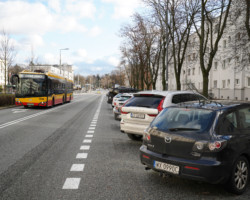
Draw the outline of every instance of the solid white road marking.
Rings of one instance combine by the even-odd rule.
[[[89,150],[90,148],[90,146],[88,145],[84,145],[80,147],[80,150]]]
[[[92,138],[94,136],[92,135],[87,135],[84,137],[88,138]]]
[[[71,171],[83,171],[84,170],[84,166],[86,165],[82,164],[73,164],[70,170]]]
[[[78,189],[81,179],[82,178],[67,178],[64,184],[62,189]]]
[[[85,139],[84,138],[83,143],[91,143],[93,141],[89,139]]]
[[[15,120],[5,123],[0,125],[0,129],[16,124],[29,119],[45,114],[53,111],[64,107],[69,105],[73,105],[71,104],[81,101],[81,99],[76,101],[75,100],[71,102],[73,103],[69,104],[65,104],[58,107],[54,108],[44,111],[34,114],[28,116]]]
[[[78,153],[76,157],[78,159],[83,159],[87,158],[88,154],[89,153]]]

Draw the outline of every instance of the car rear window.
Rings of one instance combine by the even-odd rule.
[[[214,120],[216,114],[215,111],[203,109],[191,108],[175,108],[171,107],[173,108],[167,108],[162,111],[151,124],[152,127],[157,127],[158,130],[163,131],[194,131],[201,132],[209,129],[211,126]]]
[[[136,96],[131,99],[125,106],[128,107],[140,107],[153,108],[157,108],[163,98],[162,96],[144,96],[140,95],[142,96]]]

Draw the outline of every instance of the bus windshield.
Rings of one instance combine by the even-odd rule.
[[[31,74],[20,74],[19,78],[20,78],[16,94],[16,97],[21,97],[44,96],[47,94],[46,89],[46,82],[45,75]]]

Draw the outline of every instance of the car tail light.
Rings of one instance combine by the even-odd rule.
[[[162,99],[159,104],[157,108],[159,112],[160,113],[163,109],[163,105],[165,98],[166,97],[162,98]]]
[[[122,109],[126,104],[129,100],[129,99],[126,101],[125,101],[121,108],[121,114],[128,114],[128,112],[123,112]]]
[[[149,128],[148,128],[144,130],[143,139],[148,142],[152,141],[151,140],[151,136],[149,132]]]
[[[193,151],[198,152],[218,152],[225,148],[225,147],[227,143],[227,141],[225,140],[216,140],[214,141],[199,141],[195,142],[194,146],[193,147]]]

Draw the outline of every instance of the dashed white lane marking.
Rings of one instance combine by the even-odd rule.
[[[83,143],[91,143],[92,141],[93,140],[85,139],[84,138]]]
[[[81,179],[82,178],[67,178],[63,186],[63,189],[78,189]]]
[[[90,148],[90,146],[88,145],[84,145],[80,147],[80,150],[89,150]]]
[[[88,132],[87,130],[87,135],[84,136],[87,138],[91,138],[93,137],[92,133],[93,135],[96,126],[100,111],[102,102],[104,97],[102,97],[102,98],[99,105],[97,110],[91,123]],[[65,181],[65,182],[62,189],[78,189],[80,184],[81,178],[67,178]],[[84,170],[85,164],[73,164],[71,167],[70,171],[75,172],[79,172]],[[88,155],[88,153],[78,153],[76,156],[77,159],[86,159]],[[82,145],[80,148],[80,150],[89,150],[91,146],[87,145]],[[90,139],[85,139],[84,138],[83,143],[90,143],[93,141]]]
[[[83,171],[84,170],[84,166],[86,165],[82,164],[73,164],[70,170],[71,171],[78,171],[76,172]]]
[[[86,159],[88,155],[88,153],[78,153],[76,157],[78,159]]]
[[[84,137],[88,138],[92,138],[94,136],[92,135],[87,135]]]
[[[90,133],[94,133],[96,131],[91,130],[93,131],[87,131],[88,135]]]

